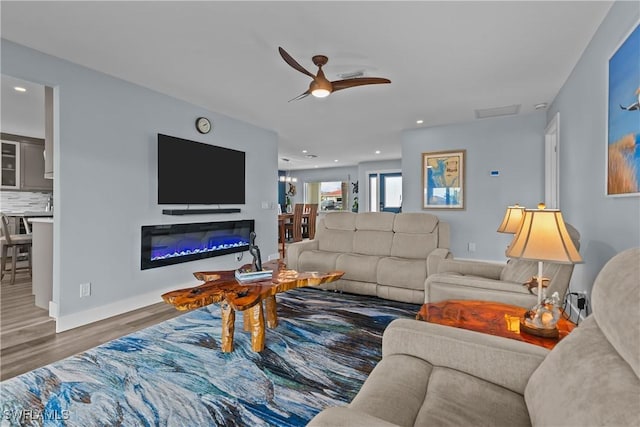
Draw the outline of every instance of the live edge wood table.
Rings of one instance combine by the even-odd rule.
[[[561,316],[557,324],[559,338],[548,338],[535,336],[519,330],[519,320],[527,310],[521,307],[494,302],[470,300],[449,300],[440,302],[423,304],[415,319],[425,321],[513,339],[537,345],[551,349],[574,329],[575,324]]]
[[[233,352],[233,341],[235,317],[235,311],[243,312],[244,331],[251,331],[252,350],[258,352],[264,350],[265,328],[264,310],[266,313],[266,323],[269,328],[275,328],[278,323],[275,294],[301,287],[314,286],[335,281],[342,277],[345,272],[335,271],[326,273],[312,272],[298,272],[294,270],[288,270],[282,262],[273,261],[264,264],[263,269],[273,270],[273,278],[243,283],[237,281],[234,274],[236,270],[195,272],[193,276],[206,282],[199,286],[172,291],[161,295],[164,301],[175,306],[179,310],[183,311],[202,307],[214,303],[221,303],[222,327],[221,348],[223,352]]]

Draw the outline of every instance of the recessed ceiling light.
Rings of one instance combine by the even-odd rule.
[[[20,92],[26,92],[26,88],[18,86],[17,86],[13,88],[15,89],[13,90]]]
[[[417,124],[423,124],[424,122],[424,121],[420,119],[421,120],[417,120],[416,123]]]
[[[305,149],[301,151],[303,152],[301,153],[306,153],[309,151]]]
[[[334,162],[338,162],[339,160],[338,159],[334,159]]]
[[[315,164],[314,168],[318,168],[320,166],[316,165]]]
[[[376,150],[375,153],[375,154],[379,154],[382,152],[380,150]]]
[[[549,105],[546,103],[538,103],[540,104],[537,104],[533,107],[537,110],[544,109]]]

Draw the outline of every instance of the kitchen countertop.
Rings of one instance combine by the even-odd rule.
[[[49,223],[53,224],[54,220],[53,221],[53,217],[30,217],[28,220],[29,223]]]

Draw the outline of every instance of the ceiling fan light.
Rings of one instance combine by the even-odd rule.
[[[327,97],[330,93],[330,91],[326,89],[318,88],[319,89],[314,89],[311,93],[314,97],[321,98]]]

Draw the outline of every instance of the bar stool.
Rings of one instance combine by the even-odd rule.
[[[12,286],[15,282],[15,278],[17,270],[28,269],[30,277],[32,274],[32,234],[11,234],[9,230],[8,218],[5,214],[0,214],[0,219],[3,235],[0,239],[0,244],[2,247],[1,255],[0,280],[3,278],[6,271],[6,263],[8,256],[8,252],[9,248],[12,248],[11,280],[10,283]],[[18,254],[21,248],[26,248],[28,252],[28,267],[17,268],[17,260]]]

